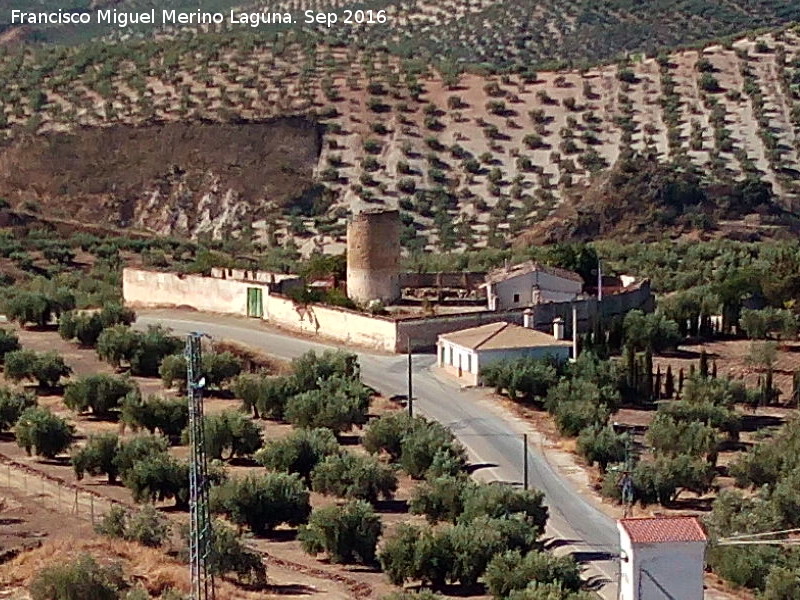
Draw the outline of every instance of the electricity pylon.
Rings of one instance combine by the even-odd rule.
[[[203,400],[202,396],[205,380],[201,374],[201,339],[205,334],[193,332],[187,338],[185,353],[187,366],[187,384],[189,408],[190,455],[189,484],[190,527],[189,546],[191,600],[215,600],[214,578],[208,563],[213,541],[213,531],[210,517],[208,483],[203,416]]]

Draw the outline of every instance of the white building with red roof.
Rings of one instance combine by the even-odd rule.
[[[707,536],[698,519],[692,516],[640,518],[624,518],[617,521],[620,537],[620,600],[702,600],[704,596],[704,586],[703,581]]]

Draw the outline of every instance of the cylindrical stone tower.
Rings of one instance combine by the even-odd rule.
[[[365,304],[373,300],[381,300],[385,305],[400,299],[399,273],[401,248],[400,243],[400,219],[398,210],[368,210],[354,215],[349,221],[347,227],[347,293],[349,298],[358,303]]]

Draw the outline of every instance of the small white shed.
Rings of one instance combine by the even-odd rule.
[[[702,600],[704,596],[703,574],[707,537],[698,519],[692,516],[641,518],[625,518],[618,521],[620,537],[620,600],[655,600],[659,599]]]
[[[524,357],[544,358],[551,357],[556,360],[566,362],[570,357],[571,342],[563,340],[537,330],[506,322],[496,322],[489,324],[440,335],[437,342],[437,363],[439,367],[472,385],[480,383],[481,369],[500,360]]]

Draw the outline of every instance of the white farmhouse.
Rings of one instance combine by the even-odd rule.
[[[558,361],[566,362],[570,357],[572,343],[533,329],[506,322],[497,322],[477,327],[439,335],[437,343],[438,367],[458,377],[468,384],[477,385],[481,380],[481,370],[488,365],[501,360],[525,357],[543,358],[550,357]],[[560,331],[563,338],[563,322],[556,325],[556,331]]]
[[[528,306],[549,302],[565,302],[573,300],[583,291],[583,279],[576,273],[563,269],[539,264],[531,260],[514,266],[497,269],[487,274],[484,286],[487,292],[488,308],[496,311]]]
[[[620,600],[655,600],[659,599],[702,600],[704,596],[703,576],[704,572],[704,559],[707,537],[698,519],[692,516],[650,518],[625,518],[618,521],[620,536]]]

